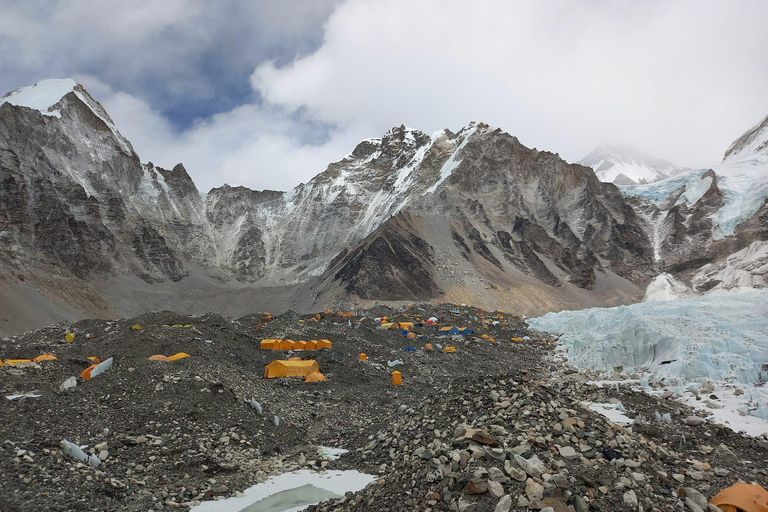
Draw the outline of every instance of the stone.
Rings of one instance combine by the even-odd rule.
[[[578,457],[578,455],[574,448],[570,446],[563,446],[559,448],[560,455],[568,459]]]
[[[482,432],[475,432],[472,436],[472,440],[478,443],[490,446],[495,447],[499,446],[498,440],[493,437],[486,434]]]
[[[529,500],[537,499],[540,500],[543,498],[544,486],[530,478],[526,480],[525,489],[525,493]]]
[[[524,482],[527,478],[526,472],[523,470],[513,465],[511,461],[507,460],[505,463],[505,470],[507,474],[515,480],[520,482]]]
[[[102,461],[106,460],[109,456],[109,454],[108,450],[104,449],[100,451],[98,455],[98,458]]]
[[[506,482],[508,479],[500,469],[496,467],[491,467],[488,471],[489,479],[496,482]]]
[[[707,498],[704,495],[694,488],[690,487],[683,487],[678,491],[678,495],[682,498],[689,499],[695,503],[700,509],[706,509],[708,502]]]
[[[77,384],[76,376],[71,376],[62,383],[59,389],[61,393],[67,393],[71,392],[76,388]]]
[[[467,494],[485,494],[488,490],[488,486],[485,480],[478,478],[474,478],[469,481],[466,490]]]
[[[576,512],[589,512],[589,502],[580,496],[576,495],[573,499],[573,507]]]
[[[487,486],[489,494],[494,498],[501,498],[505,494],[503,486],[501,483],[492,480],[487,482]]]
[[[501,497],[498,502],[493,512],[509,512],[511,508],[512,504],[512,496],[508,494]]]
[[[634,491],[631,490],[623,494],[623,502],[626,506],[632,510],[636,510],[638,506],[638,502],[637,497]]]
[[[734,395],[736,396],[740,396],[744,394],[744,391],[741,389],[737,389],[734,391]]]
[[[533,455],[531,458],[527,459],[519,455],[514,455],[514,459],[517,464],[529,475],[536,478],[541,476],[546,470],[545,466],[540,460],[537,455]]]
[[[574,512],[573,508],[567,505],[562,501],[555,498],[546,498],[541,501],[546,507],[550,507],[554,512]],[[541,510],[547,510],[546,509]]]
[[[691,416],[686,417],[683,421],[683,423],[689,426],[699,426],[703,424],[704,423],[704,419],[700,417],[691,415],[693,416]]]
[[[222,484],[218,484],[214,486],[213,486],[211,490],[214,493],[218,494],[222,494],[228,492],[229,488],[226,485]]]

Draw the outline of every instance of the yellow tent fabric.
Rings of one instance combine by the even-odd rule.
[[[452,346],[446,346],[444,349],[445,352],[456,352],[456,348]]]
[[[178,353],[168,357],[169,362],[170,361],[174,361],[185,358],[190,357],[192,357],[188,354],[183,352]]]
[[[278,350],[290,350],[293,348],[293,344],[294,344],[293,340],[287,339],[283,339],[285,340],[280,341],[279,345]]]
[[[94,368],[96,368],[97,364],[93,364],[81,372],[78,377],[83,379],[87,381],[88,379],[89,381],[91,377],[91,373]]]
[[[72,333],[67,333],[65,336],[66,343],[67,342],[73,342],[75,337],[76,336]]]
[[[327,382],[327,378],[321,373],[318,371],[312,373],[308,375],[307,376],[304,381],[305,383],[312,382]]]
[[[4,364],[2,360],[0,360],[0,367],[3,366],[4,366]]]
[[[319,367],[317,361],[313,360],[296,361],[282,360],[277,360],[268,364],[265,369],[265,378],[293,377],[298,376],[305,377],[310,374],[319,371]]]
[[[304,348],[306,350],[316,350],[317,346],[317,341],[315,340],[309,340],[311,341],[307,341]]]
[[[135,324],[130,328],[133,330],[141,330],[144,328],[139,324]]]
[[[447,332],[451,330],[451,327],[449,326],[444,326],[446,327],[441,327],[439,330],[439,332]]]
[[[410,330],[413,328],[414,324],[414,322],[399,322],[398,325],[400,329],[403,329]]]
[[[159,361],[168,362],[169,360],[170,359],[166,356],[157,354],[159,355],[154,355],[149,357],[148,360]]]
[[[275,350],[277,344],[282,340],[276,339],[263,339],[260,344],[260,348],[263,349]]]
[[[33,361],[37,362],[53,360],[57,360],[57,357],[51,354],[43,354],[41,355],[36,357],[32,359]]]
[[[380,329],[386,330],[391,328],[394,324],[395,323],[383,323],[381,324],[380,325]]]
[[[402,385],[402,376],[401,372],[397,371],[393,371],[391,375],[392,383],[394,386],[398,386]]]
[[[22,363],[31,362],[31,359],[9,359],[5,360],[5,365],[13,366],[17,364]]]
[[[304,350],[306,350],[307,342],[303,340],[300,340],[295,342],[295,349]]]
[[[325,339],[318,341],[317,343],[317,349],[320,349],[325,348],[330,349],[332,348],[332,344],[329,340]]]

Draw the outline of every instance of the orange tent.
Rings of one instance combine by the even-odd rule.
[[[304,381],[305,383],[312,382],[327,382],[327,378],[321,373],[318,371],[307,375]]]
[[[318,363],[314,360],[297,361],[283,360],[277,360],[268,364],[265,369],[265,378],[289,377],[298,376],[305,377],[310,374],[319,371]]]
[[[306,350],[307,342],[303,340],[300,340],[295,342],[294,341],[295,349],[303,350]]]
[[[415,333],[411,332],[409,332],[406,336],[406,338],[410,339],[414,339],[418,336]]]
[[[444,349],[445,352],[456,352],[456,348],[452,346],[446,346]]]
[[[366,361],[367,359],[367,355],[365,353],[361,353],[359,356],[359,360],[362,361]]]
[[[329,340],[325,339],[318,341],[317,343],[317,349],[320,349],[325,348],[330,349],[332,348],[332,344]]]
[[[429,351],[433,350],[434,348],[434,347],[431,343],[427,343],[424,347],[424,350]]]
[[[292,350],[294,347],[294,341],[289,339],[285,339],[285,340],[280,341],[278,350]]]
[[[277,339],[263,339],[260,344],[260,348],[262,349],[273,350],[277,349],[276,345],[280,343],[281,340]]]
[[[90,380],[92,371],[96,368],[97,364],[92,364],[78,375],[79,378],[83,378],[85,380]]]
[[[169,360],[170,359],[166,356],[164,355],[153,355],[148,358],[148,360],[159,361],[168,362]]]
[[[720,508],[725,512],[768,512],[768,492],[759,485],[741,483],[737,483],[720,492],[711,499],[710,503]]]
[[[29,362],[33,361],[30,359],[7,359],[6,358],[5,365],[13,366],[17,364]]]
[[[306,350],[316,350],[317,348],[317,341],[315,340],[309,340],[311,341],[307,341],[304,348]]]
[[[37,362],[53,360],[57,360],[57,357],[51,354],[43,354],[41,355],[36,357],[32,359],[33,361]]]
[[[190,357],[192,357],[188,354],[183,352],[178,353],[168,357],[169,362],[170,361],[174,361],[185,358]]]

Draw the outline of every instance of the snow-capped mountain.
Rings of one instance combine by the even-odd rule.
[[[363,140],[347,156],[292,191],[258,191],[226,185],[201,194],[181,164],[169,170],[142,161],[98,102],[72,80],[49,80],[5,95],[0,106],[0,277],[26,275],[25,279],[0,278],[0,300],[22,305],[14,318],[22,318],[25,303],[38,323],[85,314],[106,315],[172,307],[245,313],[258,308],[315,307],[337,301],[352,303],[381,300],[448,300],[490,307],[514,307],[523,314],[639,301],[646,283],[663,268],[673,273],[715,262],[757,240],[768,240],[763,223],[749,209],[732,234],[718,242],[715,215],[737,198],[736,176],[764,156],[761,134],[745,135],[729,152],[721,174],[696,170],[649,185],[620,188],[600,181],[590,169],[561,160],[556,154],[526,148],[513,136],[482,123],[471,123],[457,132],[442,130],[430,135],[401,125],[380,137]],[[748,189],[746,203],[755,203]],[[720,180],[731,188],[718,189]]]
[[[636,149],[618,146],[604,145],[597,148],[577,163],[592,168],[599,179],[604,182],[614,183],[618,185],[630,185],[652,183],[691,170],[686,168],[679,167],[665,160],[654,157]]]

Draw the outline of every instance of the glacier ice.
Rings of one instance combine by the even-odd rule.
[[[599,308],[551,313],[528,321],[535,330],[560,334],[560,348],[567,356],[570,364],[580,367],[611,371],[616,364],[664,382],[668,386],[684,389],[691,383],[700,383],[704,380],[740,385],[752,401],[750,414],[768,419],[768,390],[761,386],[762,367],[768,360],[768,291],[757,290],[718,294],[661,302],[647,302],[612,308]]]

